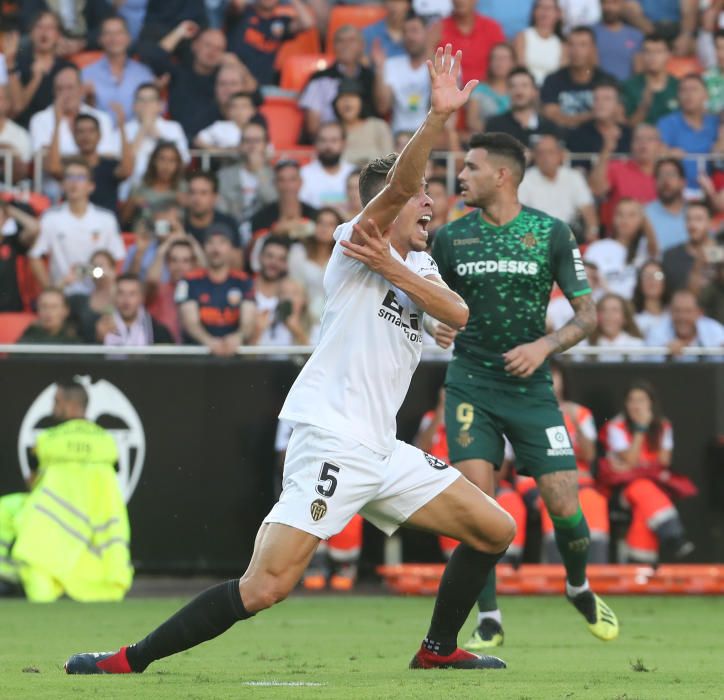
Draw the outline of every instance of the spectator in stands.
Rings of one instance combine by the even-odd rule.
[[[256,0],[252,3],[232,3],[231,7],[235,10],[241,6],[240,14],[232,14],[228,27],[229,50],[236,54],[248,68],[262,86],[274,85],[278,82],[275,72],[275,60],[278,52],[284,42],[292,38],[299,32],[311,28],[315,23],[315,18],[309,7],[300,0],[290,0],[289,4],[293,12],[291,16],[278,0]]]
[[[719,117],[708,113],[706,109],[708,97],[706,86],[701,76],[697,74],[690,74],[680,80],[678,91],[680,109],[660,119],[657,124],[663,143],[669,147],[669,155],[683,159],[688,154],[709,154],[717,140],[719,125]],[[698,166],[695,159],[685,158],[684,165],[688,189],[700,195],[700,189],[698,181]]]
[[[697,39],[697,56],[702,66],[706,69],[712,68],[717,65],[717,54],[715,40],[717,31],[724,28],[724,7],[721,0],[702,0],[700,3],[700,14],[699,29]]]
[[[124,19],[130,36],[133,43],[137,41],[141,33],[149,2],[146,0],[126,0],[116,8],[116,13]],[[159,36],[163,36],[166,32],[161,32]]]
[[[631,24],[637,27],[644,33],[658,32],[672,42],[675,56],[688,56],[692,54],[694,49],[694,38],[696,34],[698,21],[698,5],[697,0],[670,0],[666,2],[659,0],[632,0],[626,3],[626,20]]]
[[[695,293],[687,289],[681,289],[673,294],[670,309],[670,318],[663,321],[651,328],[646,339],[647,344],[653,346],[667,346],[675,359],[695,361],[696,357],[682,357],[683,349],[687,347],[708,347],[717,348],[724,347],[724,325],[703,315]]]
[[[637,277],[637,268],[647,259],[656,258],[658,253],[654,231],[645,216],[641,204],[630,198],[623,198],[617,203],[614,213],[611,237],[595,241],[585,250],[584,259],[595,263],[599,272],[602,286],[605,290],[619,295],[629,301],[632,297]]]
[[[623,411],[603,426],[601,433],[606,455],[599,470],[599,483],[631,512],[632,520],[626,536],[627,562],[655,564],[662,553],[664,559],[685,557],[693,550],[693,545],[687,541],[680,518],[667,492],[662,486],[669,474],[673,449],[673,433],[671,423],[663,416],[653,386],[644,381],[635,381],[629,389],[624,400]]]
[[[91,284],[85,268],[90,257],[95,250],[106,249],[119,261],[125,258],[125,248],[119,232],[116,218],[113,214],[90,203],[90,197],[94,186],[91,169],[85,161],[79,158],[69,158],[64,165],[63,178],[64,203],[45,212],[40,220],[40,234],[30,253],[30,267],[36,279],[43,288],[52,285],[61,287],[67,294],[91,292]],[[46,255],[50,257],[50,269],[48,273],[43,260]]]
[[[363,39],[365,44],[365,54],[370,56],[374,46],[378,46],[386,58],[405,55],[405,50],[403,44],[403,28],[405,20],[410,12],[411,0],[385,0],[384,4],[386,11],[386,16],[382,19],[369,25],[362,30]]]
[[[662,265],[657,260],[650,260],[640,267],[638,272],[637,281],[633,296],[633,304],[635,312],[635,322],[645,339],[652,327],[669,318],[669,305],[671,294]]]
[[[70,309],[66,298],[61,290],[53,287],[47,287],[40,294],[37,300],[37,320],[28,327],[17,342],[21,344],[76,344],[81,342],[74,328],[69,322]]]
[[[255,345],[268,346],[308,345],[318,333],[318,326],[314,327],[308,311],[308,304],[306,292],[301,283],[286,276],[279,282],[279,296],[273,312],[269,311],[258,313]]]
[[[621,87],[623,100],[630,126],[644,122],[654,125],[663,117],[677,109],[678,105],[678,80],[668,73],[667,67],[671,54],[667,39],[656,34],[649,34],[644,38],[641,62],[641,71],[624,82]]]
[[[231,268],[233,241],[220,229],[211,233],[203,243],[208,268],[194,270],[177,284],[175,299],[178,304],[184,343],[205,345],[214,356],[234,356],[238,347],[250,340],[254,332],[255,318],[253,283],[243,272]]]
[[[250,94],[253,98],[255,107],[262,102],[262,97],[257,80],[244,65],[232,56],[233,60],[222,64],[217,73],[214,92],[218,115],[216,121],[223,119],[230,98],[235,94],[242,92]],[[261,115],[257,115],[257,120],[266,126],[266,121]]]
[[[559,0],[559,5],[562,15],[563,35],[567,36],[579,26],[592,26],[601,20],[601,9],[600,2],[589,0]]]
[[[430,25],[428,36],[428,55],[432,55],[438,47],[452,44],[453,53],[459,50],[463,51],[462,68],[462,85],[473,79],[484,79],[488,72],[489,57],[493,47],[505,41],[505,36],[501,27],[495,20],[476,12],[476,0],[452,0],[452,12],[449,16]]]
[[[374,46],[370,55],[375,72],[374,85],[374,97],[377,112],[381,115],[390,114],[392,133],[408,131],[413,133],[422,124],[430,104],[430,85],[428,69],[426,65],[427,51],[427,40],[425,20],[417,14],[409,14],[405,20],[402,33],[404,54],[388,58]]]
[[[342,215],[344,220],[349,220],[361,212],[363,208],[359,191],[359,180],[361,169],[354,169],[348,176],[346,182],[346,202],[343,209]]]
[[[363,165],[373,159],[385,156],[393,150],[392,134],[388,125],[385,121],[369,114],[370,108],[363,101],[363,89],[361,84],[354,80],[346,78],[340,81],[336,98],[333,105],[335,114],[343,128],[345,136],[345,149],[342,155],[342,160],[359,165]]]
[[[177,344],[182,342],[181,329],[175,297],[176,288],[179,283],[196,268],[204,266],[198,258],[197,253],[198,244],[186,237],[178,237],[169,235],[158,247],[156,255],[146,277],[146,306],[150,314],[168,328]]]
[[[73,122],[72,132],[79,156],[90,166],[95,186],[90,198],[91,203],[116,213],[118,199],[118,191],[120,183],[132,174],[134,161],[133,152],[125,137],[122,108],[115,104],[120,126],[119,133],[120,139],[120,159],[99,154],[98,150],[101,138],[100,124],[94,115],[81,113],[76,116]],[[56,124],[46,158],[45,169],[54,178],[61,178],[63,171],[63,161],[60,150],[60,121],[56,119]]]
[[[714,35],[714,39],[716,52],[716,65],[708,69],[703,76],[706,86],[708,94],[708,111],[712,114],[721,114],[724,110],[724,27],[717,30]]]
[[[510,72],[516,65],[515,53],[510,44],[497,44],[491,51],[486,81],[478,84],[473,91],[466,107],[466,120],[468,129],[472,132],[483,132],[486,123],[489,118],[505,113],[510,108],[510,99],[507,79]]]
[[[20,4],[20,21],[21,27],[26,28],[32,25],[32,20],[40,13],[48,12],[57,7],[57,15],[60,23],[59,29],[62,34],[58,46],[58,54],[62,56],[69,56],[80,52],[86,49],[95,49],[98,45],[98,39],[101,25],[104,19],[112,15],[113,11],[112,7],[103,0],[75,0],[72,5],[51,0],[23,0]]]
[[[129,4],[143,3],[142,27],[139,39],[139,44],[144,46],[155,43],[165,37],[183,22],[187,22],[196,29],[207,26],[207,13],[203,2],[184,0],[125,0],[119,9],[121,15]]]
[[[243,131],[250,123],[266,124],[264,118],[258,113],[254,94],[246,92],[236,92],[229,97],[222,111],[224,118],[216,121],[197,134],[194,140],[194,144],[197,148],[222,149],[230,153],[237,153],[241,142]]]
[[[195,238],[202,246],[206,237],[213,231],[221,229],[225,230],[227,237],[233,242],[234,250],[231,259],[231,267],[242,268],[241,238],[239,231],[239,223],[233,217],[220,211],[216,207],[218,199],[218,182],[216,177],[212,172],[198,171],[191,174],[187,179],[188,192],[186,214],[184,225],[186,232]]]
[[[130,187],[140,182],[148,168],[150,156],[162,141],[174,144],[185,165],[190,161],[187,139],[181,125],[177,121],[168,120],[163,117],[164,107],[158,86],[152,83],[145,83],[137,88],[134,101],[134,118],[124,126],[125,137],[132,147],[134,158],[134,170],[130,181],[126,183],[124,195],[128,194]]]
[[[533,8],[531,25],[520,32],[515,37],[514,46],[518,64],[527,67],[534,77],[538,86],[542,85],[546,77],[561,68],[567,61],[567,54],[565,46],[561,40],[561,13],[557,0],[536,0]]]
[[[685,177],[684,168],[680,160],[673,158],[664,158],[657,161],[654,171],[657,199],[646,205],[645,212],[655,231],[660,252],[664,253],[670,248],[685,242],[687,238],[685,220],[685,204],[684,197]]]
[[[96,326],[99,341],[108,346],[134,347],[161,344],[173,344],[174,341],[168,329],[150,315],[144,306],[144,291],[143,284],[137,276],[128,272],[119,277],[116,284],[115,307],[112,312],[101,317]]]
[[[333,42],[335,61],[331,67],[314,73],[302,92],[298,104],[305,112],[305,129],[309,138],[314,139],[317,135],[321,125],[335,119],[333,104],[336,97],[340,81],[344,78],[352,78],[361,83],[365,105],[373,105],[374,75],[372,69],[362,64],[364,56],[364,44],[360,30],[351,25],[344,25],[335,32]]]
[[[548,306],[546,314],[546,327],[553,331],[557,331],[573,318],[574,312],[568,300],[556,285],[553,290]],[[606,293],[601,283],[597,265],[590,260],[583,259],[583,264],[589,281],[589,285],[592,291],[591,297],[595,303]]]
[[[13,173],[13,182],[22,179],[28,172],[28,167],[32,157],[32,150],[29,132],[9,118],[11,110],[8,89],[5,85],[0,85],[0,149],[12,151],[13,159],[12,171]]]
[[[130,58],[128,52],[131,40],[125,20],[119,16],[105,18],[101,25],[99,41],[104,53],[103,57],[82,69],[82,79],[87,89],[93,97],[92,101],[97,108],[113,114],[112,104],[121,104],[125,120],[131,119],[136,91],[140,85],[153,82],[154,76],[148,67]],[[116,120],[115,127],[120,126]]]
[[[84,342],[91,343],[102,342],[102,338],[98,338],[96,334],[96,324],[104,314],[110,313],[114,306],[117,276],[115,260],[108,250],[98,250],[89,258],[89,275],[92,285],[90,294],[75,294],[68,297],[68,301],[71,311],[71,316]]]
[[[544,134],[558,136],[560,130],[556,124],[539,113],[538,108],[538,100],[539,94],[533,75],[525,68],[520,67],[512,70],[507,79],[511,105],[510,111],[490,119],[486,125],[489,132],[502,132],[512,135],[528,147],[535,144],[540,136]]]
[[[146,171],[138,184],[134,185],[127,199],[121,208],[120,215],[121,221],[132,228],[139,218],[150,215],[153,209],[161,204],[174,203],[184,205],[186,201],[186,186],[184,175],[182,156],[178,149],[173,143],[160,141],[156,146],[151,154]]]
[[[58,48],[61,37],[60,20],[56,14],[46,11],[37,15],[29,26],[30,44],[21,45],[20,38],[17,32],[6,33],[3,38],[3,47],[8,75],[8,83],[13,115],[19,125],[27,128],[32,116],[50,106],[53,101],[53,87],[56,76],[63,69],[73,65],[58,56]]]
[[[219,199],[218,208],[241,222],[249,222],[254,214],[267,204],[276,200],[278,196],[274,186],[274,175],[269,156],[269,142],[268,131],[262,124],[250,123],[243,132],[240,149],[241,157],[237,164],[226,166],[219,171]]]
[[[281,291],[281,282],[288,276],[289,239],[271,234],[263,242],[260,254],[260,267],[259,272],[254,279],[254,297],[257,307],[256,328],[254,338],[254,344],[266,344],[272,340],[271,336],[274,331],[282,330],[277,326],[283,323],[283,319],[276,319],[276,309],[279,302]]]
[[[299,243],[292,245],[288,258],[289,276],[299,282],[306,292],[309,314],[313,325],[319,323],[323,311],[326,296],[323,284],[324,274],[335,244],[333,236],[335,230],[343,223],[342,216],[334,209],[327,207],[320,210],[316,218],[312,235],[306,237]]]
[[[724,241],[721,241],[721,234],[718,249],[718,261],[712,264],[713,271],[711,277],[707,279],[702,275],[695,275],[692,281],[692,288],[698,291],[700,304],[706,316],[710,317],[724,325]]]
[[[433,176],[427,180],[428,194],[432,201],[432,218],[427,227],[429,234],[428,238],[432,239],[438,229],[449,221],[450,209],[450,197],[448,192],[446,180],[444,178]],[[428,239],[428,247],[431,246],[432,241]]]
[[[580,26],[573,29],[567,39],[568,65],[551,74],[545,79],[541,91],[541,97],[543,105],[543,114],[561,127],[570,129],[578,126],[592,118],[593,89],[602,82],[613,83],[616,79],[596,66],[596,49],[595,36],[590,27]]]
[[[278,200],[268,204],[258,211],[252,218],[250,223],[251,230],[255,238],[271,233],[280,236],[287,236],[292,239],[301,239],[313,232],[313,223],[317,218],[318,210],[302,201],[299,196],[302,186],[302,179],[298,162],[290,160],[281,160],[274,167],[274,186],[278,194]],[[252,253],[250,264],[255,271],[259,269],[258,256]]]
[[[670,248],[664,253],[662,263],[663,269],[672,291],[689,288],[691,275],[705,273],[707,277],[713,276],[712,263],[718,260],[718,247],[712,235],[712,223],[711,210],[705,201],[692,201],[687,204],[685,210],[685,217],[688,240],[684,243]]]
[[[301,174],[303,185],[299,196],[302,200],[317,208],[324,206],[343,206],[346,196],[346,178],[355,167],[341,158],[345,147],[344,130],[338,122],[330,122],[320,127],[315,143],[316,153],[316,159],[301,168]]]
[[[644,345],[640,332],[634,321],[632,305],[618,294],[606,293],[597,301],[597,326],[588,338],[581,342],[577,347],[640,347]],[[597,360],[601,362],[620,362],[626,359],[626,355],[605,353],[598,355]]]
[[[589,243],[598,237],[598,221],[592,194],[582,174],[578,171],[563,164],[564,152],[556,137],[543,134],[534,146],[535,165],[527,170],[523,181],[519,189],[519,198],[521,203],[541,210],[570,224],[575,224],[579,217],[584,223],[581,239]],[[576,224],[575,229],[581,229]]]
[[[117,155],[117,143],[111,118],[108,114],[83,103],[83,89],[79,71],[74,65],[63,68],[56,73],[53,84],[54,101],[51,105],[34,115],[30,121],[30,133],[33,152],[36,153],[42,149],[50,146],[57,125],[59,122],[59,151],[62,156],[77,155],[78,148],[73,138],[72,129],[75,117],[79,114],[89,114],[96,118],[100,127],[100,141],[98,145],[98,152],[104,155]]]
[[[566,145],[572,153],[598,153],[603,150],[612,153],[618,153],[627,154],[631,149],[631,129],[622,120],[622,112],[618,89],[614,84],[600,83],[593,90],[592,117],[571,131],[566,138]],[[587,169],[591,168],[591,162],[586,162]]]
[[[625,0],[601,0],[602,20],[592,27],[595,34],[600,67],[620,81],[624,81],[630,78],[634,70],[636,56],[642,48],[644,35],[641,31],[625,23],[623,18]]]
[[[634,128],[631,141],[631,158],[613,160],[612,156],[618,146],[615,130],[608,130],[607,137],[603,139],[599,155],[591,170],[588,181],[594,196],[600,199],[606,198],[613,208],[624,195],[644,204],[656,199],[656,180],[654,175],[655,165],[661,153],[662,146],[657,128],[643,122]]]
[[[0,200],[0,312],[22,311],[24,307],[24,300],[19,286],[18,269],[19,256],[25,255],[32,247],[39,233],[39,224],[37,219],[30,213],[11,201]]]

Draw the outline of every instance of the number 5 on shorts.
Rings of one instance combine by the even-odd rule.
[[[320,483],[316,485],[315,489],[318,494],[327,498],[332,497],[336,490],[338,483],[336,475],[340,470],[340,468],[334,465],[325,462],[322,466],[318,480],[320,482],[326,482],[326,484]]]

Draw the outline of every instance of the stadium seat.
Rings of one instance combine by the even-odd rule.
[[[15,343],[22,335],[26,329],[36,318],[35,314],[26,312],[5,312],[0,314],[0,343],[7,344]]]
[[[282,160],[294,160],[298,162],[300,166],[305,165],[310,162],[315,158],[316,152],[315,146],[295,145],[291,147],[280,149],[275,149],[275,153],[272,162],[274,164]]]
[[[332,8],[329,18],[325,49],[330,53],[334,34],[339,27],[346,25],[352,25],[361,29],[382,19],[386,16],[386,8],[382,5],[350,5],[346,6],[337,6]]]
[[[99,60],[104,55],[102,51],[83,51],[69,57],[69,60],[80,69],[81,69]]]
[[[293,148],[297,145],[303,124],[303,113],[297,105],[295,100],[281,97],[268,97],[260,107],[259,111],[265,117],[267,121],[270,140],[276,150]]]
[[[321,42],[318,30],[316,28],[312,28],[300,33],[292,39],[283,43],[275,58],[275,68],[280,72],[291,57],[306,54],[317,54],[321,53]]]
[[[280,87],[285,90],[298,92],[303,89],[311,75],[318,71],[326,69],[335,61],[331,55],[318,54],[304,54],[291,56],[281,67]]]
[[[703,71],[702,65],[696,57],[690,56],[672,56],[667,63],[667,72],[676,78],[679,79],[686,75],[693,73],[698,74]]]

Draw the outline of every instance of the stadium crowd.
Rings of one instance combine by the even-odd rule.
[[[427,172],[434,213],[429,232],[468,211],[450,186],[470,133],[481,130],[509,132],[527,145],[531,164],[520,190],[521,202],[568,221],[578,239],[598,305],[599,325],[588,344],[602,346],[668,345],[676,355],[684,346],[724,346],[724,2],[720,0],[520,0],[514,3],[467,0],[387,0],[381,5],[330,4],[325,0],[120,0],[25,0],[17,5],[4,0],[0,62],[0,145],[5,181],[0,210],[0,309],[3,340],[33,343],[100,343],[110,345],[201,344],[217,355],[232,355],[239,345],[314,345],[324,302],[322,280],[337,225],[359,212],[358,173],[366,161],[402,147],[425,116],[430,96],[425,58],[442,42],[464,50],[463,79],[481,79],[465,112],[450,121]],[[559,328],[573,312],[556,290],[549,311],[550,327]]]

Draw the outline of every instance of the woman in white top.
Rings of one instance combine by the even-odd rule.
[[[622,198],[617,204],[614,212],[612,226],[612,236],[594,242],[585,250],[584,259],[594,263],[598,269],[602,286],[606,291],[618,294],[628,300],[632,298],[637,276],[637,269],[645,260],[656,258],[658,254],[658,247],[654,231],[647,219],[641,204],[630,198]]]
[[[333,235],[336,228],[343,223],[341,216],[334,208],[321,208],[317,216],[314,228],[314,233],[300,244],[295,244],[290,251],[288,266],[290,277],[299,281],[306,290],[308,298],[308,311],[313,325],[319,322],[324,306],[325,297],[323,283],[325,269],[330,258],[334,247],[334,240]]]
[[[557,0],[537,0],[532,11],[531,26],[519,33],[514,40],[514,46],[519,63],[527,67],[535,77],[536,83],[540,86],[546,77],[560,68],[567,63],[567,56],[565,44],[561,41],[561,13]]]
[[[633,311],[630,303],[617,294],[607,293],[597,303],[597,326],[586,341],[581,342],[578,347],[592,346],[605,347],[639,347],[644,345],[640,332],[633,318]],[[602,354],[597,357],[598,361],[613,362],[620,362],[627,358],[623,354]],[[578,355],[577,359],[585,359]]]
[[[647,336],[649,331],[655,326],[669,318],[669,311],[670,291],[666,282],[666,278],[661,263],[651,259],[640,268],[633,296],[633,303],[636,323],[643,336]]]

